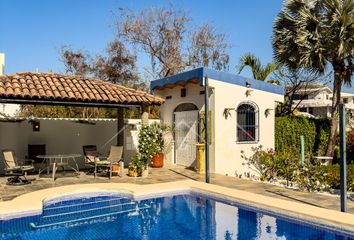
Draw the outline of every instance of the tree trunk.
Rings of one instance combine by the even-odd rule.
[[[342,74],[344,69],[339,65],[333,65],[334,73],[333,94],[332,106],[331,117],[331,126],[326,153],[326,156],[333,157],[334,153],[334,149],[336,142],[336,138],[338,129],[339,121],[339,105],[341,101],[341,94],[342,78]]]

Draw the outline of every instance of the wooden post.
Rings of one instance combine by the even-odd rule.
[[[118,132],[117,139],[117,146],[124,146],[124,108],[117,108],[117,134]]]
[[[149,105],[143,104],[141,108],[141,125],[144,126],[148,125],[149,117]]]

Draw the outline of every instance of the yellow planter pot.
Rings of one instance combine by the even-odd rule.
[[[197,171],[200,173],[205,173],[205,144],[203,143],[198,143],[197,145],[196,143],[197,151]]]

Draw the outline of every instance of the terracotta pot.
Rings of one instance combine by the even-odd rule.
[[[160,168],[163,167],[164,159],[164,154],[162,153],[157,153],[159,154],[155,154],[152,159],[152,167],[156,168]]]

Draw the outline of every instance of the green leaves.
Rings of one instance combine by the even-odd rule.
[[[139,137],[138,144],[138,156],[142,162],[146,165],[148,165],[151,161],[153,156],[158,153],[162,153],[164,151],[165,147],[165,141],[164,136],[169,129],[168,125],[163,124],[153,123],[154,124],[143,126],[141,128],[138,137]]]
[[[299,156],[300,152],[300,136],[303,135],[305,139],[305,153],[308,157],[312,157],[314,155],[324,155],[329,131],[330,122],[326,119],[309,119],[304,117],[298,116],[287,116],[283,117],[277,117],[275,121],[275,147],[276,151],[283,152],[291,152],[297,156]]]
[[[275,21],[273,28],[273,37],[272,44],[276,61],[292,69],[304,68],[316,73],[324,74],[327,64],[330,64],[334,71],[334,79],[333,83],[334,89],[332,116],[331,133],[328,141],[327,156],[333,155],[333,140],[337,131],[339,104],[338,100],[341,94],[341,87],[344,83],[350,86],[354,70],[354,4],[353,0],[287,0],[282,11],[279,14]]]
[[[257,80],[265,81],[268,76],[274,71],[278,69],[278,65],[273,63],[269,63],[265,66],[263,67],[259,58],[258,58],[254,55],[250,53],[246,53],[240,60],[238,68],[238,73],[242,73],[240,72],[245,68],[243,67],[249,66],[251,69],[253,74],[253,78]]]
[[[273,42],[274,56],[278,62],[292,68],[296,68],[301,67],[311,69],[312,71],[324,73],[327,62],[331,63],[345,61],[352,61],[353,57],[354,31],[354,2],[350,0],[288,0],[276,19],[273,28]]]

